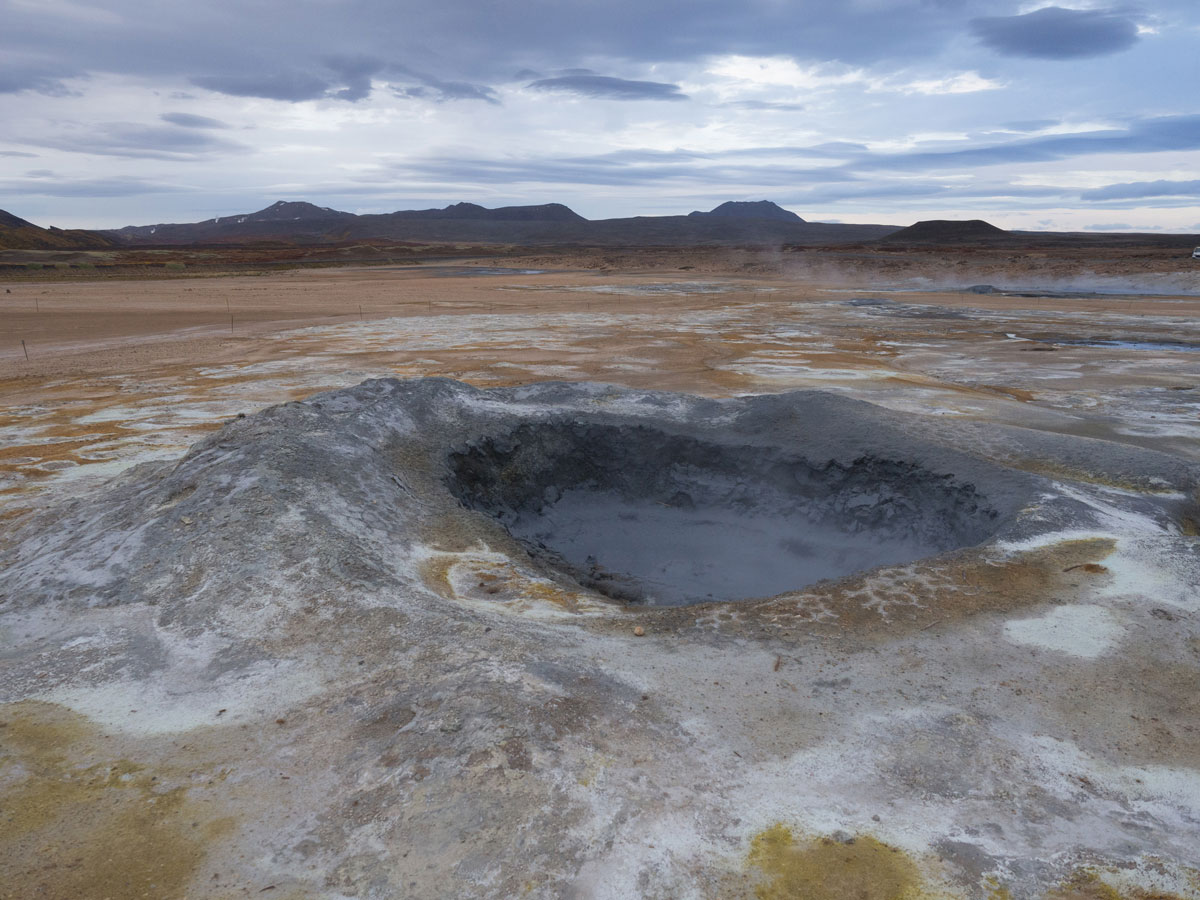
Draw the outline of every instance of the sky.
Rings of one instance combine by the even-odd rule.
[[[771,200],[811,221],[904,224],[930,218],[983,218],[1002,227],[1031,230],[1200,231],[1200,3],[1195,0],[1054,0],[605,0],[193,0],[187,4],[144,0],[0,0],[0,207],[43,226],[104,228],[197,220],[258,210],[277,200],[303,200],[357,213],[436,207],[467,200],[487,206],[563,202],[588,218],[680,214],[732,200]]]

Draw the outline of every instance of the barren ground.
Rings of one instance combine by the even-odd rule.
[[[1169,447],[1195,455],[1198,430],[1193,414],[1200,354],[1178,349],[1075,346],[1044,341],[1110,339],[1200,343],[1200,271],[1186,259],[1156,251],[1079,260],[1064,252],[1026,258],[970,252],[887,254],[813,252],[782,255],[746,251],[598,252],[499,259],[499,268],[532,271],[468,276],[491,268],[488,259],[418,268],[321,269],[251,277],[118,281],[14,282],[0,298],[0,495],[10,516],[42,488],[94,474],[110,474],[132,461],[167,458],[233,415],[373,377],[444,375],[480,385],[506,385],[546,379],[591,380],[716,396],[817,387],[845,392],[891,406],[1023,423]],[[965,288],[982,283],[1082,296],[1016,296],[968,293]],[[846,304],[859,295],[915,306],[898,312]],[[1041,413],[1049,408],[1067,413],[1050,422]]]
[[[832,619],[811,618],[785,597],[742,613],[736,605],[650,619],[640,644],[623,613],[604,625],[594,597],[570,601],[593,624],[575,625],[539,609],[546,587],[495,554],[449,539],[422,570],[433,591],[482,617],[447,654],[511,637],[514,649],[544,617],[580,661],[536,699],[552,739],[500,734],[471,750],[472,729],[427,696],[391,709],[378,685],[330,662],[319,688],[280,668],[290,687],[253,679],[203,689],[217,719],[198,726],[181,683],[141,705],[153,721],[122,725],[126,697],[80,686],[113,677],[84,637],[126,627],[96,610],[15,619],[0,582],[0,758],[0,811],[0,846],[0,898],[51,897],[354,897],[429,896],[963,897],[1200,898],[1200,769],[1193,730],[1200,652],[1196,522],[1184,516],[1168,529],[1130,511],[1170,491],[1148,475],[1102,484],[1075,459],[1017,455],[980,437],[979,454],[1055,480],[1109,525],[985,558],[963,557],[822,587]],[[1200,266],[1169,252],[1049,253],[810,251],[787,254],[696,250],[534,254],[421,267],[319,269],[250,277],[0,282],[0,547],[39,513],[65,506],[136,463],[171,460],[237,415],[378,377],[446,376],[484,388],[563,379],[718,397],[820,388],[916,417],[1108,442],[1200,463]],[[388,803],[414,803],[467,827],[472,791],[483,790],[490,861],[470,852],[469,830],[424,834],[419,816],[405,824],[345,780],[306,792],[299,779],[359,765],[385,769]],[[504,818],[548,802],[538,791],[567,772],[572,853],[553,848],[553,818],[531,828],[526,877]],[[355,716],[366,747],[416,722],[429,755],[400,760],[393,748],[367,763],[333,743],[317,707]],[[387,657],[381,629],[344,611],[333,618],[371,666]],[[30,643],[64,664],[79,645],[78,681],[41,689]],[[662,708],[619,725],[609,701],[642,691]],[[402,848],[444,843],[424,871]],[[966,797],[989,810],[975,825],[959,820]],[[507,607],[501,617],[478,592],[493,581]],[[357,808],[321,807],[342,790]],[[584,752],[593,725],[607,750]],[[504,661],[508,680],[522,663],[515,649]],[[795,725],[810,707],[831,718]],[[779,800],[794,788],[807,810]]]

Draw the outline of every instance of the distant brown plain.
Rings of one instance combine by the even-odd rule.
[[[164,277],[150,269],[142,277],[88,280],[86,272],[65,274],[51,269],[34,277],[0,278],[0,359],[0,401],[16,381],[74,374],[123,372],[140,365],[205,363],[268,357],[277,331],[344,320],[491,312],[574,311],[587,302],[579,295],[550,290],[531,295],[496,288],[550,281],[556,286],[582,288],[650,277],[683,281],[716,276],[783,288],[870,290],[922,278],[943,288],[919,297],[907,294],[905,301],[1002,309],[1069,306],[1074,309],[1117,310],[1129,305],[1125,295],[1076,301],[979,295],[952,290],[978,283],[1026,283],[1069,290],[1105,279],[1131,281],[1166,276],[1167,288],[1190,276],[1200,289],[1200,267],[1175,250],[1147,247],[1104,251],[1060,249],[1051,252],[932,248],[903,252],[859,249],[782,252],[750,249],[601,250],[478,255],[393,266],[320,268],[215,277],[203,268],[193,269],[194,277]],[[708,308],[729,302],[727,293],[681,297],[605,297],[604,308],[627,311],[668,307]],[[553,276],[506,275],[483,278],[455,277],[445,270],[490,267],[554,269]],[[1196,309],[1142,300],[1138,310],[1193,316]],[[25,340],[29,359],[21,352],[20,341]],[[602,305],[592,297],[591,310]]]

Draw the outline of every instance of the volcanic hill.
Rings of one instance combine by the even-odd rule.
[[[898,243],[957,244],[1005,241],[1012,238],[1011,234],[985,221],[977,220],[931,220],[921,221],[886,236],[885,240]]]
[[[0,250],[82,250],[111,248],[116,243],[112,238],[97,232],[82,230],[63,230],[55,228],[43,228],[0,209]]]
[[[795,213],[785,209],[770,201],[728,201],[709,211],[693,211],[688,216],[692,218],[720,218],[761,219],[804,224],[805,220]]]

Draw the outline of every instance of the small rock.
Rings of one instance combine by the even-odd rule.
[[[633,632],[635,636],[644,636],[645,632],[644,628],[641,626],[636,626]]]

